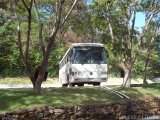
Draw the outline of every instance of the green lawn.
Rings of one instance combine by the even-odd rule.
[[[41,95],[36,95],[34,94],[32,89],[0,89],[0,112],[8,111],[11,110],[29,108],[38,107],[46,105],[51,106],[57,106],[62,105],[66,106],[84,104],[103,104],[113,102],[121,101],[122,99],[118,96],[110,92],[105,90],[98,87],[75,87],[73,88],[53,88],[43,89]],[[122,87],[114,88],[121,92],[127,95],[132,99],[144,99],[156,97],[160,97],[160,84],[150,84],[150,85],[146,87],[142,87],[142,85],[137,85],[133,87],[129,88],[124,88]]]
[[[15,109],[32,108],[37,106],[52,105],[50,106],[65,105],[63,106],[67,105],[89,104],[102,104],[121,100],[118,96],[114,94],[99,88],[99,87],[77,87],[73,88],[57,88],[43,89],[42,94],[40,95],[35,95],[32,90],[33,89],[0,89],[0,112],[5,111],[13,110]]]
[[[160,84],[152,83],[154,84],[150,84],[146,87],[143,87],[143,85],[134,85],[133,87],[129,88],[125,88],[121,87],[117,88],[117,90],[129,96],[130,98],[135,99],[143,99],[147,98],[160,97]]]

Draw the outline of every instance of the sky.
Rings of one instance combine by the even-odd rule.
[[[93,3],[93,0],[87,0],[87,4],[89,4]]]
[[[135,27],[138,28],[138,32],[139,31],[143,30],[140,28],[144,27],[145,23],[145,14],[141,12],[137,12],[136,14]]]

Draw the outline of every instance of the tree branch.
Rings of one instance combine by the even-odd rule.
[[[137,5],[138,1],[136,0],[135,1],[133,13],[133,16],[131,29],[130,36],[130,47],[132,50],[132,41],[134,32],[135,22],[137,9]]]
[[[78,1],[79,0],[74,0],[74,1],[70,9],[67,13],[63,21],[60,25],[60,29],[61,28],[68,18],[72,11],[74,7]]]
[[[17,30],[18,32],[18,47],[21,59],[22,63],[23,64],[27,74],[31,80],[33,80],[33,76],[32,72],[29,68],[29,67],[26,63],[26,61],[23,53],[22,46],[21,35],[20,24],[21,22],[19,17],[15,8],[16,4],[15,0],[14,1],[14,6],[15,14],[17,18],[18,22]]]
[[[39,26],[39,43],[41,50],[43,54],[44,57],[45,51],[45,46],[43,40],[42,33],[43,29],[43,25],[40,18],[38,10],[36,3],[36,1],[34,0],[33,3],[33,4],[35,8],[36,15]]]
[[[28,64],[29,48],[30,41],[31,31],[31,26],[32,16],[31,12],[33,4],[33,0],[31,0],[30,7],[28,10],[28,20],[27,24],[28,22],[27,35],[27,40],[26,45],[25,58],[26,64]],[[23,1],[24,0],[22,0],[22,1]],[[24,5],[25,5],[25,4],[24,3]]]
[[[108,22],[109,29],[112,41],[112,44],[115,45],[116,41],[114,35],[112,26],[110,20],[107,16],[106,13],[104,13],[107,12],[108,8],[108,6],[106,10],[107,11],[103,11],[105,10],[103,8],[102,11],[104,15],[105,20]]]
[[[22,48],[21,36],[20,25],[21,22],[16,10],[16,1],[14,0],[14,7],[13,5],[14,9],[15,15],[17,19],[18,23],[17,29],[18,33],[18,47],[20,54],[21,60],[23,63],[24,65],[24,56]]]
[[[54,36],[55,32],[56,34],[58,30],[60,25],[61,17],[62,7],[64,3],[64,0],[61,0],[60,3],[60,4],[57,9],[59,11],[55,12],[57,13],[56,16],[54,27],[53,26],[52,32],[50,36],[50,37]]]
[[[27,5],[24,0],[21,0],[23,3],[28,12],[29,12],[29,9]]]
[[[132,63],[134,63],[136,59],[137,56],[141,50],[141,46],[143,42],[144,35],[146,34],[148,28],[152,18],[153,18],[154,13],[152,12],[144,27],[142,34],[141,34],[139,39],[138,42],[139,40],[138,45],[135,55],[132,57]]]

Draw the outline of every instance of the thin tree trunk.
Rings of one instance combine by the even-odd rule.
[[[126,70],[123,71],[125,71],[124,74],[125,74],[124,77],[123,86],[126,87],[130,87],[131,83],[131,69],[128,70],[127,68]]]
[[[43,74],[39,74],[37,79],[36,80],[34,88],[34,92],[37,94],[40,94],[41,92],[41,88],[42,82],[44,79],[44,78]],[[44,72],[45,74],[45,71]]]
[[[148,48],[147,53],[145,60],[144,74],[143,83],[144,86],[147,86],[148,84],[147,79],[146,81],[147,77],[147,67],[149,64],[151,52],[153,51],[153,45],[156,39],[155,39],[157,36],[157,32],[155,31],[153,35],[151,40],[150,45]]]
[[[35,93],[36,83],[36,79],[32,79],[31,81],[33,86],[34,93]]]
[[[143,85],[146,86],[148,85],[148,83],[146,79],[147,79],[147,67],[149,62],[149,58],[147,59],[146,60],[145,65],[144,72]]]
[[[47,67],[47,62],[46,63],[40,66],[39,69],[37,77],[35,80],[35,85],[34,88],[35,86],[34,91],[36,94],[40,94],[41,92],[41,85],[43,80],[44,82],[45,76],[45,75]],[[47,59],[43,61],[49,61],[48,60],[48,58],[45,58]]]

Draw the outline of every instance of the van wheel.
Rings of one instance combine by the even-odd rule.
[[[80,87],[85,85],[82,83],[76,84]]]
[[[93,83],[93,86],[100,86],[100,82],[96,82],[98,83]]]
[[[71,87],[74,87],[76,85],[73,83],[69,83],[70,88]]]
[[[62,87],[67,87],[69,85],[67,84],[62,84]]]

